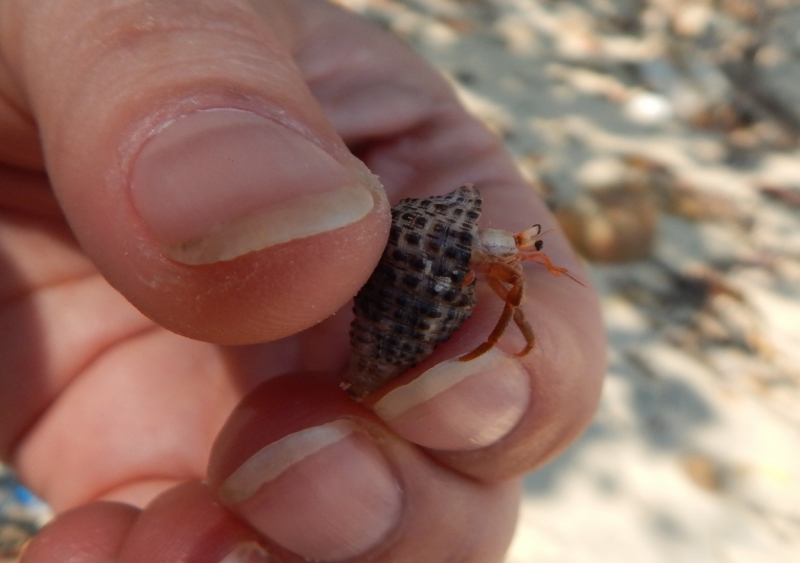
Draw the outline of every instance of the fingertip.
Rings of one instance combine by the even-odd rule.
[[[185,561],[189,563],[273,563],[283,559],[273,557],[261,543],[255,533],[216,502],[208,486],[195,481],[185,483],[165,492],[144,508],[133,526],[129,529],[123,545],[114,561],[121,563],[171,563],[175,561]]]
[[[188,482],[166,491],[142,510],[122,503],[103,501],[90,503],[61,514],[39,532],[24,550],[20,563],[51,563],[79,561],[83,563],[172,563],[179,560],[188,563],[284,563],[296,560],[291,555],[287,558],[274,554],[263,545],[254,532],[224,509],[215,501],[207,486],[197,482]]]
[[[487,447],[503,439],[517,424],[525,414],[530,400],[530,375],[514,357],[494,348],[474,360],[463,362],[456,358],[436,364],[405,385],[393,389],[378,400],[373,406],[373,410],[387,425],[404,438],[420,446],[437,450],[472,450]]]
[[[270,380],[252,391],[230,417],[213,448],[209,468],[209,483],[222,502],[271,542],[306,559],[325,561],[343,560],[384,562],[397,561],[455,560],[478,563],[500,561],[512,534],[519,494],[518,482],[483,484],[445,469],[383,427],[380,422],[339,388],[337,378],[329,374],[292,374]]]
[[[39,532],[25,548],[20,563],[50,563],[62,561],[81,561],[87,563],[103,563],[116,559],[128,533],[139,514],[139,510],[131,506],[120,503],[103,501],[84,505],[59,515]]]
[[[290,25],[279,6],[265,19],[241,2],[193,3],[130,3],[112,7],[103,2],[88,2],[79,10],[52,8],[41,2],[18,2],[12,18],[19,29],[37,28],[36,37],[21,32],[22,48],[7,53],[16,78],[24,87],[38,129],[53,190],[82,248],[116,289],[152,320],[183,336],[225,344],[244,344],[277,339],[313,325],[338,310],[364,283],[382,251],[388,229],[388,205],[378,181],[348,150],[327,119],[291,58]],[[81,42],[51,43],[66,32],[81,34]]]

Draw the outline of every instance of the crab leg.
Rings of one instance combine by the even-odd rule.
[[[517,357],[523,357],[533,349],[535,345],[535,335],[532,328],[525,318],[524,314],[521,308],[517,306],[514,311],[513,320],[525,339],[526,345],[523,350],[515,354]],[[494,278],[488,278],[487,281],[494,291],[502,300],[507,301],[509,290],[500,282]]]
[[[513,320],[525,339],[526,345],[523,350],[515,354],[518,357],[523,357],[529,353],[535,346],[535,335],[532,328],[525,318],[521,308],[515,308]]]
[[[470,352],[460,357],[459,361],[466,362],[474,359],[484,354],[497,344],[512,318],[526,337],[527,346],[523,354],[528,352],[533,346],[533,342],[528,340],[528,335],[533,336],[532,331],[522,315],[518,308],[521,302],[524,292],[524,278],[521,272],[509,265],[501,263],[494,263],[487,268],[486,273],[490,287],[505,301],[504,309],[494,329],[485,342],[481,344]],[[509,284],[511,289],[506,289],[503,283]]]

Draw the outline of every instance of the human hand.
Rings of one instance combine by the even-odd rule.
[[[593,292],[535,266],[527,267],[528,293],[524,307],[537,335],[536,349],[517,362],[512,355],[523,343],[512,326],[495,352],[455,367],[478,372],[424,402],[412,383],[402,400],[384,391],[358,405],[338,388],[348,353],[349,298],[362,286],[381,254],[388,229],[388,201],[447,192],[468,181],[481,187],[485,224],[514,231],[555,221],[518,175],[502,146],[459,106],[447,84],[402,43],[352,15],[319,0],[136,2],[13,0],[0,4],[0,139],[0,216],[3,377],[0,381],[0,455],[11,461],[21,478],[62,514],[28,546],[24,563],[67,560],[128,562],[350,560],[499,562],[513,532],[522,474],[557,454],[586,426],[595,408],[604,366],[604,341]],[[488,336],[503,304],[483,291],[474,315],[433,357],[389,387],[394,390],[430,368],[454,374],[446,360],[469,350]],[[546,237],[546,250],[555,263],[586,279],[565,240],[555,231]],[[351,153],[380,178],[389,200],[367,170]]]

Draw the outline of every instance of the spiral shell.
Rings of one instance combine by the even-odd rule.
[[[404,199],[392,208],[392,225],[387,245],[377,268],[355,298],[354,310],[355,316],[350,333],[352,353],[348,370],[348,392],[357,399],[362,398],[415,365],[431,354],[436,346],[449,338],[470,315],[476,300],[474,279],[466,284],[473,244],[477,236],[477,222],[481,212],[481,199],[478,190],[468,184],[448,194],[424,199]]]

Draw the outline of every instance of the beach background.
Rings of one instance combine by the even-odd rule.
[[[609,369],[600,408],[590,429],[562,456],[526,478],[518,529],[506,563],[675,563],[794,562],[800,552],[800,25],[800,3],[792,0],[574,0],[335,0],[404,39],[442,71],[471,110],[504,140],[533,188],[544,197],[589,265],[593,281],[601,295],[609,339]],[[0,468],[0,562],[14,561],[19,547],[47,518],[47,509]]]

